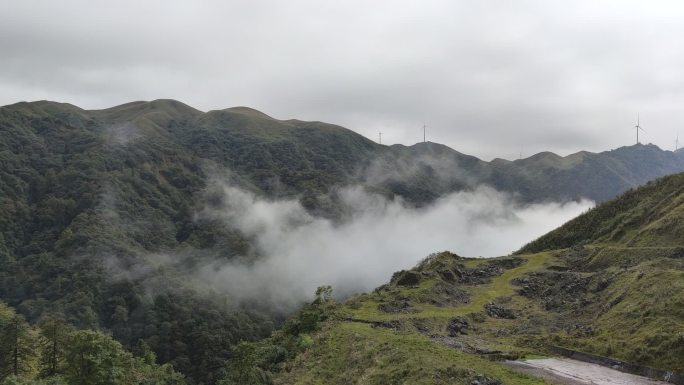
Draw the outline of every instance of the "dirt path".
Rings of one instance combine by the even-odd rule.
[[[547,359],[534,359],[523,361],[509,361],[507,364],[524,373],[534,376],[543,378],[555,383],[566,385],[666,385],[667,383],[650,379],[645,377],[625,373],[609,368],[598,365],[570,359],[566,358],[549,358]]]

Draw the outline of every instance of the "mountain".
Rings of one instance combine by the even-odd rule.
[[[421,143],[411,146],[382,146],[340,126],[325,123],[275,119],[247,107],[202,112],[175,100],[157,100],[149,102],[134,102],[102,110],[85,110],[69,104],[44,101],[0,106],[0,299],[34,323],[51,314],[61,314],[77,328],[105,329],[128,348],[142,340],[154,350],[160,363],[171,363],[188,377],[190,383],[215,383],[236,342],[266,337],[283,318],[254,303],[242,303],[220,294],[201,281],[190,279],[187,273],[200,265],[237,260],[248,263],[260,256],[250,239],[219,220],[199,215],[205,210],[222,206],[222,183],[230,183],[270,199],[297,198],[310,213],[343,222],[345,214],[335,194],[338,187],[360,184],[367,189],[388,196],[401,196],[408,204],[425,205],[448,193],[487,183],[528,203],[586,198],[603,201],[655,177],[684,170],[684,153],[663,151],[654,146],[637,145],[597,154],[583,153],[562,157],[547,153],[511,162],[500,160],[485,162],[436,143]]]
[[[228,379],[241,375],[256,383],[296,384],[309,383],[343,384],[354,383],[468,384],[473,383],[539,384],[543,381],[517,372],[502,360],[553,354],[554,345],[675,372],[684,372],[684,241],[681,225],[684,221],[684,173],[654,181],[603,204],[526,246],[517,255],[492,259],[468,259],[446,252],[432,254],[411,270],[396,272],[389,282],[371,293],[361,294],[338,304],[325,295],[329,289],[321,288],[317,299],[286,323],[285,327],[268,339],[241,345],[228,366]],[[267,353],[281,349],[283,353],[277,356]]]
[[[588,244],[608,246],[619,245],[634,247],[672,247],[681,245],[684,238],[684,222],[680,219],[684,218],[684,178],[680,175],[648,183],[641,188],[630,190],[617,198],[611,200],[591,210],[589,214],[582,215],[570,221],[558,229],[549,233],[526,245],[517,253],[531,253],[566,248],[577,245]]]
[[[528,158],[511,161],[501,159],[485,162],[474,157],[462,154],[445,146],[431,143],[420,143],[410,147],[392,146],[395,151],[382,157],[385,175],[380,184],[392,192],[399,192],[413,201],[420,203],[421,197],[434,198],[443,194],[481,184],[485,184],[516,195],[522,202],[559,201],[576,200],[584,198],[599,202],[605,201],[630,188],[638,186],[658,177],[684,171],[684,152],[661,151],[657,146],[640,144],[597,153],[583,151],[563,157],[549,152],[539,153]],[[391,171],[398,169],[402,172]]]

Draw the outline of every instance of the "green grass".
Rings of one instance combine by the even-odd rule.
[[[681,370],[681,359],[684,355],[684,303],[678,294],[684,292],[684,262],[671,258],[673,247],[600,248],[595,246],[590,252],[589,263],[583,267],[596,270],[577,272],[578,276],[590,279],[595,274],[613,278],[608,288],[600,292],[587,294],[590,302],[576,313],[548,312],[538,301],[520,296],[511,281],[526,274],[543,270],[550,265],[566,265],[563,251],[519,256],[527,261],[482,285],[464,285],[471,295],[470,302],[462,305],[442,307],[415,301],[436,284],[439,278],[424,279],[417,287],[399,288],[394,291],[369,294],[341,307],[341,314],[362,321],[399,321],[401,325],[398,335],[404,341],[429,340],[416,331],[415,325],[419,324],[437,334],[446,335],[447,321],[456,316],[468,316],[476,313],[483,314],[483,305],[501,298],[510,298],[506,305],[521,311],[520,318],[513,320],[499,319],[483,316],[470,319],[476,332],[458,338],[466,343],[532,358],[541,358],[546,344],[556,344],[659,368]],[[384,313],[378,309],[378,304],[397,294],[410,300],[415,311],[408,313]],[[578,324],[590,324],[596,329],[593,335],[568,334],[557,326],[559,320],[567,324],[570,318],[575,318]],[[369,328],[366,323],[339,323],[335,328]],[[467,260],[467,265],[472,268],[485,261]],[[394,333],[392,330],[370,329],[374,333]],[[628,268],[619,266],[626,260],[633,264]],[[614,302],[612,308],[605,305]]]
[[[585,279],[611,279],[608,287],[599,292],[586,292],[586,304],[577,309],[570,308],[556,312],[545,310],[540,301],[520,296],[511,281],[528,273],[545,271],[548,266],[564,265],[571,268],[573,262],[565,259],[568,251],[548,252],[521,256],[526,262],[495,277],[487,284],[462,286],[472,294],[470,303],[449,307],[440,307],[416,301],[442,279],[435,276],[424,280],[415,287],[396,287],[357,297],[337,310],[345,317],[353,317],[356,321],[344,320],[340,317],[326,323],[325,328],[315,336],[313,346],[288,365],[288,369],[275,377],[278,384],[468,384],[476,374],[483,374],[501,379],[507,384],[535,384],[544,382],[516,373],[501,363],[445,345],[441,336],[447,336],[446,327],[450,318],[463,315],[472,322],[469,334],[452,339],[466,346],[499,351],[527,359],[546,358],[545,349],[549,345],[558,345],[662,369],[681,371],[684,354],[684,299],[680,295],[684,290],[684,260],[671,258],[672,249],[665,247],[610,248],[605,250],[597,247],[590,251],[588,264],[574,274]],[[491,318],[483,314],[483,304],[508,297],[506,305],[520,311],[520,317],[513,320]],[[409,299],[416,311],[411,313],[384,313],[378,310],[378,303],[391,299],[395,294]],[[558,325],[589,324],[594,328],[594,334],[580,335],[566,330]],[[357,321],[395,321],[396,328],[374,327],[367,323]],[[485,261],[468,261],[470,269]],[[620,264],[630,260],[630,266]]]
[[[372,295],[358,308],[346,308],[352,318],[370,321],[381,321],[423,318],[447,318],[482,311],[485,304],[499,297],[512,296],[515,292],[515,288],[510,281],[527,273],[541,269],[551,258],[551,253],[540,253],[532,255],[520,256],[527,261],[519,266],[505,271],[502,275],[492,278],[492,282],[488,284],[465,286],[472,296],[471,301],[463,305],[452,307],[441,307],[429,304],[419,303],[415,306],[417,312],[409,313],[384,313],[378,309],[378,295]],[[435,284],[435,279],[425,280],[416,288],[400,288],[398,292],[407,297],[428,289]],[[477,261],[468,261],[474,267]]]
[[[526,384],[544,384],[544,381],[520,374],[499,363],[455,350],[441,345],[417,333],[403,333],[381,328],[374,328],[367,324],[347,322],[336,322],[329,325],[315,340],[315,346],[308,352],[298,357],[291,372],[283,374],[276,380],[276,384],[323,384],[327,385],[348,384],[388,385],[393,384],[469,384],[476,375],[483,374],[503,380],[507,385]]]
[[[661,178],[637,189],[631,190],[607,202],[572,220],[555,230],[524,246],[519,252],[528,253],[566,248],[580,244],[596,244],[628,247],[639,246],[683,246],[684,232],[684,223],[681,219],[684,215],[684,174],[676,174]]]
[[[684,265],[681,261],[665,258],[650,260],[644,258],[644,262],[623,270],[611,268],[617,276],[603,296],[601,304],[588,307],[596,316],[592,323],[598,330],[597,335],[586,338],[567,337],[563,343],[598,354],[669,370],[684,371],[684,295]]]
[[[550,257],[550,253],[541,253],[523,257],[527,262],[515,268],[507,270],[501,275],[492,279],[491,284],[487,285],[482,289],[478,288],[481,291],[471,303],[459,309],[461,314],[465,314],[481,310],[485,304],[492,301],[496,298],[513,295],[515,293],[515,289],[511,282],[512,279],[519,277],[527,273],[541,269],[545,263],[549,261]]]

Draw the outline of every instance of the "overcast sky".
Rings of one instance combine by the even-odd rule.
[[[204,111],[240,105],[254,107],[274,117],[324,121],[343,125],[375,140],[382,130],[384,143],[412,144],[422,139],[422,124],[427,123],[428,140],[444,143],[460,151],[489,159],[494,157],[515,158],[547,149],[564,155],[580,150],[599,151],[635,143],[634,122],[639,111],[644,129],[643,140],[671,150],[678,132],[684,141],[684,3],[676,1],[556,1],[426,0],[360,1],[304,0],[186,1],[0,0],[0,106],[26,100],[46,99],[72,103],[87,109],[103,108],[135,100],[174,98]]]

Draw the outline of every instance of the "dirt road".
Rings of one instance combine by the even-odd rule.
[[[534,376],[541,377],[555,383],[566,385],[666,385],[667,383],[643,377],[621,372],[617,370],[598,365],[570,359],[566,358],[549,358],[545,359],[533,359],[522,361],[511,361],[507,363],[522,372]]]

